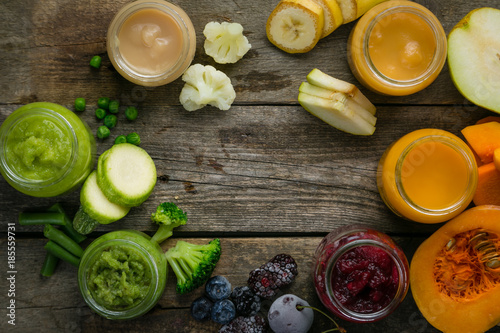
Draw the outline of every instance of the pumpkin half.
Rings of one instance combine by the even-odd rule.
[[[485,205],[471,208],[465,211],[444,225],[421,244],[412,258],[410,268],[410,285],[414,299],[421,312],[428,322],[441,331],[449,333],[457,332],[464,333],[484,332],[500,322],[500,206]]]

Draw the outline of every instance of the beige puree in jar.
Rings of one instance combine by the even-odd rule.
[[[153,75],[161,73],[173,66],[180,56],[182,48],[182,34],[179,26],[172,18],[172,17],[157,9],[144,9],[131,15],[123,24],[118,35],[120,52],[123,58],[131,68],[141,73]]]

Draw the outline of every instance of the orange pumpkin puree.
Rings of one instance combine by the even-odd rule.
[[[370,35],[368,45],[370,58],[377,70],[387,77],[391,79],[402,81],[415,79],[425,72],[431,63],[436,50],[436,40],[433,31],[427,22],[422,18],[416,14],[405,12],[399,12],[382,17],[375,25]]]
[[[412,202],[421,207],[434,210],[443,209],[450,206],[459,201],[468,186],[468,170],[466,162],[463,157],[454,149],[443,143],[432,141],[428,141],[420,144],[409,152],[403,162],[401,173],[401,181],[404,190]]]

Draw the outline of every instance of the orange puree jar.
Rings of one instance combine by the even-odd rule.
[[[400,216],[413,221],[424,223],[438,223],[447,221],[460,213],[470,204],[477,186],[477,167],[474,155],[466,143],[456,136],[446,131],[437,129],[419,129],[404,136],[390,145],[384,153],[378,165],[377,176],[377,185],[382,199],[393,212]]]
[[[136,84],[146,86],[157,86],[169,83],[181,76],[191,63],[194,57],[196,46],[196,37],[194,27],[189,17],[181,8],[168,2],[160,0],[139,0],[130,3],[121,8],[114,17],[108,29],[107,38],[107,50],[111,61],[116,70],[126,79]]]
[[[408,95],[422,90],[434,81],[442,69],[446,60],[447,48],[446,35],[441,24],[434,14],[422,5],[409,1],[396,0],[384,2],[375,6],[363,15],[351,32],[348,43],[348,60],[350,68],[358,81],[371,90],[380,94],[398,96]]]

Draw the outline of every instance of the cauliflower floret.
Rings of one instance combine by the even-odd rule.
[[[204,66],[200,64],[196,64],[189,67],[183,75],[182,79],[185,83],[180,94],[180,102],[187,111],[194,111],[203,107],[208,104],[223,110],[229,109],[236,96],[235,91],[228,76],[222,72],[217,70],[212,66],[208,65]]]
[[[203,32],[206,38],[204,45],[204,47],[206,54],[212,57],[218,63],[222,64],[231,63],[235,63],[245,55],[251,47],[247,39],[243,34],[243,28],[241,24],[224,22],[220,23],[216,22],[210,22],[206,24]]]

